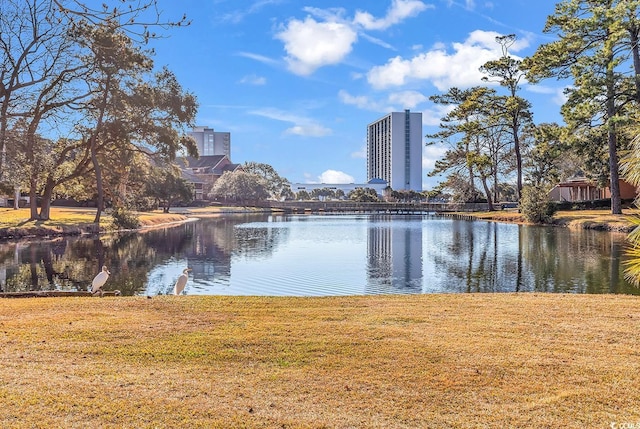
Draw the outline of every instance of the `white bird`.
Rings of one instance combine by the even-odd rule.
[[[182,273],[179,277],[175,284],[174,289],[174,294],[176,295],[180,295],[185,288],[186,284],[188,280],[188,272],[192,270],[189,268],[185,268]]]
[[[101,296],[103,292],[102,288],[106,282],[110,274],[106,266],[103,266],[101,272],[95,276],[92,282],[91,293],[94,294],[100,292]]]

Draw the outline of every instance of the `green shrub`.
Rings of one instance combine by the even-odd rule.
[[[528,185],[523,188],[519,207],[521,212],[527,221],[538,224],[546,223],[550,223],[553,215],[557,211],[557,206],[549,200],[548,194],[549,190],[546,186],[538,186]]]
[[[115,229],[137,229],[141,226],[138,216],[133,212],[123,207],[115,207],[112,212],[111,215],[113,219],[113,224]]]
[[[158,203],[156,199],[148,197],[143,197],[136,201],[134,208],[136,211],[149,212],[153,211],[158,209]]]

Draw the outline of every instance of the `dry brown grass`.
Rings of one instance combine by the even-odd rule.
[[[640,300],[630,296],[519,294],[462,295],[438,295],[317,298],[204,297],[39,298],[0,301],[1,360],[0,383],[0,426],[4,428],[135,428],[607,428],[613,423],[640,423]]]
[[[96,211],[92,208],[79,208],[51,207],[50,220],[44,221],[29,221],[30,213],[28,207],[17,210],[9,208],[0,208],[0,238],[11,237],[40,236],[62,234],[79,234],[85,232],[109,231],[112,227],[113,218],[106,212],[102,214],[99,229],[93,222]],[[143,227],[150,227],[168,224],[185,220],[187,216],[177,213],[163,213],[161,211],[139,213],[139,219]]]
[[[592,210],[570,211],[562,211],[555,214],[554,219],[555,223],[573,228],[584,228],[617,231],[628,231],[633,228],[631,223],[628,218],[633,215],[638,215],[638,209],[624,209],[622,215],[615,215],[611,214],[610,210]]]
[[[479,219],[491,221],[503,222],[526,223],[523,215],[516,210],[506,210],[502,211],[487,211],[481,212],[459,213],[466,215],[474,217]]]
[[[163,213],[160,211],[155,211],[153,212],[147,212],[139,214],[139,219],[141,223],[144,227],[148,227],[168,224],[178,222],[183,222],[186,218],[184,215],[175,213]]]
[[[580,229],[594,229],[612,231],[627,232],[634,228],[628,218],[633,215],[638,215],[638,209],[624,209],[622,215],[612,215],[609,210],[589,210],[559,211],[553,217],[553,225],[563,226]],[[510,222],[526,224],[524,216],[516,210],[507,210],[503,211],[463,213],[463,214],[484,220],[502,222]]]
[[[27,227],[46,224],[53,226],[68,225],[86,223],[91,223],[95,216],[95,209],[69,208],[63,208],[53,207],[51,210],[51,220],[45,222],[29,221],[30,213],[30,209],[26,208],[15,210],[11,208],[0,208],[0,227]],[[112,220],[107,216],[104,218],[109,221]]]
[[[34,233],[38,229],[49,229],[54,233],[81,227],[92,224],[96,213],[94,208],[51,207],[50,220],[44,221],[29,221],[30,213],[28,207],[17,210],[10,208],[0,208],[0,229],[7,229],[22,230],[22,235],[28,235],[29,230]],[[184,221],[189,216],[199,217],[212,216],[217,216],[230,213],[243,212],[243,213],[260,211],[264,210],[247,207],[225,207],[214,206],[198,208],[173,208],[170,213],[164,213],[161,209],[150,212],[139,212],[138,216],[143,227],[151,227]],[[109,229],[113,220],[108,212],[103,212],[100,225],[103,230]]]

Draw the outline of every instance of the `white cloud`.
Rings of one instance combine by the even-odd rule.
[[[468,40],[464,43],[476,44],[487,49],[495,50],[501,54],[501,49],[499,43],[495,40],[499,36],[505,36],[505,35],[497,32],[491,31],[475,30],[469,34]],[[528,38],[516,38],[509,47],[509,52],[518,52],[528,47],[530,43]],[[515,58],[519,58],[518,57],[511,55]]]
[[[258,86],[267,84],[266,83],[266,78],[261,76],[253,75],[248,75],[243,77],[240,81],[240,83],[254,85],[258,85]]]
[[[357,151],[352,153],[351,156],[352,158],[361,159],[366,159],[367,157],[367,150],[366,143]]]
[[[229,22],[236,24],[244,20],[247,15],[253,14],[258,12],[265,6],[273,4],[276,5],[282,2],[280,0],[260,0],[255,2],[247,8],[236,10],[229,13],[224,14],[221,19],[224,21]]]
[[[351,95],[345,90],[339,90],[338,96],[341,102],[347,105],[354,105],[360,109],[372,111],[377,112],[387,112],[394,109],[393,107],[385,103],[374,100],[367,96],[362,95],[358,96]]]
[[[291,72],[300,75],[309,75],[319,68],[328,65],[340,63],[352,50],[352,46],[357,39],[357,33],[348,25],[337,22],[318,22],[307,16],[304,21],[293,19],[288,24],[276,37],[284,42],[287,55],[285,59]]]
[[[314,7],[306,6],[302,10],[323,21],[327,21],[347,23],[345,22],[349,21],[343,17],[346,15],[346,9],[339,7],[324,9]]]
[[[360,32],[359,36],[368,41],[374,44],[378,45],[382,47],[390,50],[397,51],[397,49],[390,44],[379,39],[371,36],[365,33]]]
[[[465,9],[471,11],[475,9],[475,0],[464,0],[464,4],[459,3],[453,0],[447,0],[447,6],[450,7],[454,5]]]
[[[554,103],[560,106],[564,105],[567,101],[568,98],[564,91],[569,87],[556,88],[537,84],[535,85],[528,85],[525,87],[528,91],[536,93],[545,94],[550,94],[554,96],[550,98]]]
[[[303,136],[316,137],[326,136],[332,134],[332,130],[323,126],[312,119],[296,115],[276,109],[266,108],[251,111],[248,113],[284,122],[292,123],[295,124],[283,133]]]
[[[278,61],[268,57],[262,55],[246,52],[237,52],[236,55],[248,58],[266,64],[273,65],[278,64]]]
[[[379,99],[377,100],[365,95],[352,95],[345,90],[339,90],[338,97],[341,102],[348,105],[354,105],[360,109],[378,112],[401,111],[405,109],[413,109],[420,104],[428,100],[428,98],[419,92],[415,91],[406,91],[394,92],[387,94],[386,99]]]
[[[302,125],[296,125],[285,130],[285,134],[294,135],[306,136],[313,137],[320,137],[330,135],[332,132],[332,130],[315,123],[307,123]]]
[[[418,105],[428,100],[428,98],[421,93],[416,91],[402,91],[400,92],[396,92],[389,94],[388,99],[392,104],[402,106],[402,109],[414,109]]]
[[[422,114],[422,119],[423,125],[430,126],[439,126],[442,118],[445,116],[456,107],[452,105],[435,105],[429,109],[423,110]]]
[[[367,110],[385,114],[392,111],[403,111],[404,109],[421,110],[422,114],[422,123],[426,126],[439,126],[442,118],[456,107],[452,105],[440,105],[432,104],[430,108],[415,109],[424,103],[428,102],[428,98],[421,93],[416,91],[407,91],[395,92],[388,94],[385,101],[380,101],[364,95],[356,96],[350,94],[345,90],[340,90],[338,96],[341,102],[348,105],[353,105],[363,110]]]
[[[501,34],[496,32],[476,30],[462,43],[452,43],[453,52],[448,52],[445,46],[441,45],[436,46],[429,51],[417,55],[410,59],[405,59],[399,56],[390,59],[385,65],[373,67],[367,74],[367,80],[375,89],[383,89],[395,86],[402,86],[410,82],[424,80],[430,81],[438,90],[445,91],[454,86],[464,88],[482,83],[482,75],[478,68],[488,61],[497,59],[502,55],[500,46],[494,39]],[[513,53],[528,46],[528,40],[517,40],[510,49]]]
[[[435,166],[435,162],[440,159],[442,159],[447,150],[447,148],[440,144],[427,145],[423,150],[422,166],[424,170],[425,169],[432,170]]]
[[[318,178],[320,183],[335,184],[345,184],[354,183],[355,179],[352,176],[340,171],[332,170],[327,170],[321,174]]]
[[[359,37],[388,49],[394,49],[393,46],[384,41],[364,33],[363,30],[383,30],[399,23],[408,18],[418,15],[421,11],[434,7],[419,0],[393,0],[384,18],[377,18],[365,11],[357,11],[353,19],[349,21],[345,16],[346,12],[344,8],[334,8],[324,9],[309,7],[302,8],[309,15],[303,20],[293,18],[281,26],[280,31],[274,36],[283,42],[286,53],[285,59],[291,72],[304,76],[312,74],[319,68],[340,63],[348,56]]]
[[[388,28],[393,25],[397,24],[406,19],[417,15],[421,12],[429,8],[433,8],[434,6],[426,4],[418,0],[392,0],[392,3],[384,18],[377,18],[365,11],[357,11],[354,18],[353,22],[367,30],[383,30]]]

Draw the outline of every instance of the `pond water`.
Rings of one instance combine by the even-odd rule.
[[[184,268],[192,268],[184,295],[242,295],[331,296],[340,295],[489,292],[551,292],[640,294],[640,290],[626,282],[623,275],[624,234],[460,220],[427,215],[237,215],[203,219],[165,228],[89,237],[58,238],[50,240],[0,242],[0,287],[5,291],[46,290],[86,290],[102,265],[108,265],[111,275],[104,289],[118,289],[125,295],[155,295],[172,293],[173,285]]]

